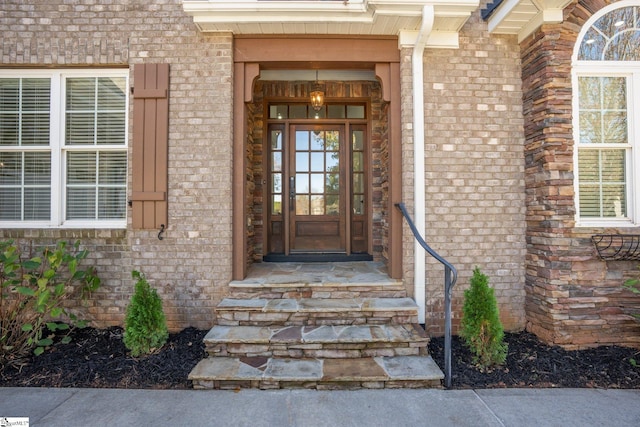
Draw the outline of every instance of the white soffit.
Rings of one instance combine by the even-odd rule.
[[[563,9],[573,1],[571,0],[503,0],[499,6],[494,10],[488,20],[488,28],[491,33],[502,34],[517,34],[519,42],[535,31],[539,27],[544,24],[559,23],[563,21]]]
[[[183,8],[186,13],[192,16],[195,23],[202,32],[230,32],[235,34],[268,35],[281,35],[294,34],[298,35],[389,36],[397,36],[403,31],[417,31],[421,25],[423,5],[433,5],[435,14],[433,30],[434,40],[438,40],[437,33],[445,33],[449,38],[452,33],[456,34],[479,5],[479,0],[324,0],[183,0]]]

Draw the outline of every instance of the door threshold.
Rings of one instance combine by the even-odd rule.
[[[373,256],[369,254],[352,254],[348,255],[344,253],[297,253],[289,255],[279,254],[270,254],[263,256],[263,261],[266,262],[343,262],[366,261],[373,261]]]

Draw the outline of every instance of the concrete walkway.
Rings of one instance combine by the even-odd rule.
[[[4,417],[29,417],[30,426],[83,426],[252,426],[468,426],[581,426],[640,426],[640,390],[548,389],[436,390],[432,389],[367,390],[345,391],[283,390],[263,391],[257,390],[219,391],[79,389],[0,388],[0,425]]]

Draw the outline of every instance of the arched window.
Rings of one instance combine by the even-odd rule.
[[[602,10],[587,22],[578,39],[573,58],[574,120],[577,221],[579,226],[617,226],[640,225],[640,0],[627,0],[615,3]]]

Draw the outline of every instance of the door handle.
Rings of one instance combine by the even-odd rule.
[[[289,204],[291,212],[292,211],[294,210],[295,197],[296,193],[295,186],[295,178],[294,176],[290,176],[289,181],[289,182],[290,204]]]

